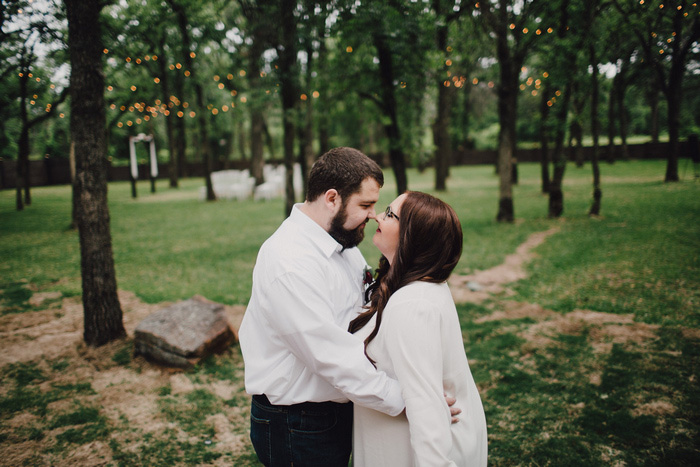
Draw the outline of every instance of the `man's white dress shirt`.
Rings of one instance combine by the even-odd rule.
[[[360,311],[364,294],[363,274],[366,263],[358,248],[343,249],[324,229],[300,210],[297,203],[290,216],[260,248],[253,274],[252,294],[239,331],[239,339],[245,365],[245,386],[248,394],[265,394],[273,405],[289,405],[304,402],[353,402],[393,416],[405,409],[398,382],[377,371],[365,356],[363,342],[347,331],[348,324]]]

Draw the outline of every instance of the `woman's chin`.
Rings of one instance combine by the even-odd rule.
[[[378,244],[378,240],[379,232],[375,232],[375,233],[372,239],[372,242],[376,248],[378,248],[381,252],[381,249],[379,245]]]

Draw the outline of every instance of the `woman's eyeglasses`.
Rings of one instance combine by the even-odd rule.
[[[396,219],[397,221],[399,220],[399,216],[395,214],[392,210],[391,206],[389,205],[385,210],[383,219],[386,219],[387,217]]]

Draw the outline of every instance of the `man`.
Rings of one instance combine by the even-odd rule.
[[[251,298],[240,328],[239,337],[245,364],[246,391],[253,395],[251,410],[251,440],[261,462],[266,465],[290,465],[347,466],[352,447],[352,402],[395,416],[405,408],[398,382],[377,371],[365,356],[363,342],[347,332],[348,325],[363,305],[365,261],[357,246],[364,238],[364,228],[368,221],[375,218],[375,207],[383,181],[383,174],[379,166],[360,151],[350,148],[335,148],[323,155],[311,168],[305,202],[295,205],[290,216],[261,247],[254,270]]]

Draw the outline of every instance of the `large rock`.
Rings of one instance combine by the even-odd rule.
[[[143,320],[135,329],[134,346],[134,355],[142,355],[148,359],[165,365],[183,368],[189,368],[213,353],[221,352],[236,341],[236,337],[226,317],[223,305],[209,301],[201,297],[195,296],[188,300],[176,303],[153,313]]]

